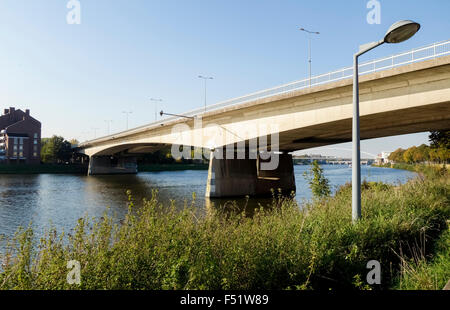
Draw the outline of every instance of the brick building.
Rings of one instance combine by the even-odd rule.
[[[22,163],[33,164],[40,163],[41,139],[41,123],[32,117],[30,115],[30,110],[26,110],[24,111],[10,107],[9,109],[5,109],[3,114],[0,118],[0,163],[9,163],[7,164]]]

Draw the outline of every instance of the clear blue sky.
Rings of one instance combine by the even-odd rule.
[[[81,25],[66,24],[67,0],[0,0],[0,107],[30,108],[33,115],[43,123],[43,136],[60,135],[81,140],[92,138],[97,127],[97,136],[106,134],[107,125],[104,120],[112,119],[111,132],[125,130],[125,116],[122,111],[131,109],[130,127],[146,124],[154,119],[154,108],[148,98],[163,98],[163,110],[178,113],[203,106],[203,83],[196,77],[201,74],[215,77],[208,85],[208,104],[307,77],[307,36],[298,30],[299,25],[322,33],[313,40],[313,75],[351,65],[352,55],[360,44],[379,39],[393,22],[400,19],[412,19],[422,24],[422,30],[409,41],[396,45],[382,46],[363,59],[380,57],[450,38],[450,0],[423,1],[419,0],[381,0],[381,25],[369,25],[366,21],[368,0],[289,1],[245,0],[160,0],[81,0]],[[363,142],[362,150],[373,154],[427,142],[427,133],[385,138]],[[350,151],[332,150],[328,147],[320,152],[329,155],[350,155]],[[350,150],[350,143],[335,147]]]

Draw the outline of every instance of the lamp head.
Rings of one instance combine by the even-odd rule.
[[[413,36],[417,32],[418,32],[421,26],[417,23],[410,20],[402,20],[393,24],[388,30],[384,38],[384,42],[389,43],[399,43],[407,40]]]

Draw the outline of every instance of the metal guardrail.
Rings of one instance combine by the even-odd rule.
[[[300,90],[311,87],[350,78],[353,76],[353,67],[347,67],[339,70],[311,77],[311,83],[309,78],[296,81],[268,89],[224,101],[202,108],[192,110],[182,114],[188,117],[198,116],[202,114],[223,108],[245,103],[256,100]],[[393,68],[409,64],[439,57],[446,55],[450,55],[450,40],[439,42],[394,55],[369,61],[359,64],[359,75],[362,75]],[[182,118],[173,116],[168,118],[129,130],[104,137],[81,143],[86,144],[96,141],[106,140],[120,136],[126,133],[131,134],[140,132],[148,128],[150,128]]]

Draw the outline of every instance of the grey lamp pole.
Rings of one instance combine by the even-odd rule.
[[[105,120],[105,121],[107,124],[107,134],[110,135],[110,124],[114,121],[112,120]]]
[[[309,71],[309,87],[311,87],[311,83],[312,71],[311,67],[312,67],[311,42],[311,34],[314,34],[319,35],[320,33],[307,30],[303,28],[298,29],[307,33],[308,33],[308,53]]]
[[[204,80],[204,99],[205,111],[206,113],[207,100],[207,96],[206,98],[207,93],[206,91],[207,87],[207,83],[206,85],[207,80],[211,80],[214,78],[212,77],[208,77],[200,75],[197,77]]]
[[[92,128],[92,129],[94,132],[94,139],[96,139],[97,135],[97,130],[99,130],[99,128]]]
[[[158,106],[158,102],[162,102],[164,100],[160,99],[151,98],[150,101],[154,102],[155,106],[155,123],[157,120],[157,114]]]
[[[409,20],[403,20],[395,23],[389,28],[383,40],[362,45],[359,51],[354,55],[353,86],[353,111],[352,134],[352,219],[354,223],[361,218],[361,181],[360,158],[360,135],[359,112],[359,85],[358,58],[367,52],[385,43],[400,43],[412,37],[420,28],[420,24]]]
[[[133,113],[131,112],[133,111],[123,111],[122,113],[126,114],[126,130],[128,130],[128,126],[129,114]]]

